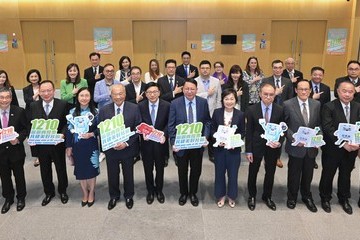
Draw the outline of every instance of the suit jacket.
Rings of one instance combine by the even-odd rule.
[[[158,79],[157,84],[159,85],[160,93],[160,98],[166,101],[170,102],[174,99],[183,96],[183,94],[182,92],[175,95],[175,98],[173,95],[173,89],[171,89],[167,74],[164,76]],[[186,81],[182,78],[176,75],[175,74],[174,88],[177,84],[179,86],[183,86],[185,82]]]
[[[84,77],[87,81],[89,90],[90,90],[91,96],[93,97],[95,86],[96,82],[97,82],[104,78],[103,70],[104,70],[103,66],[100,66],[99,64],[99,69],[100,79],[95,80],[95,74],[92,66],[84,70]]]
[[[125,100],[136,104],[136,93],[135,88],[133,83],[131,83],[125,86],[126,92],[126,98]],[[140,101],[140,102],[146,99],[145,91],[146,85],[144,82],[141,82],[141,84],[140,93],[144,93],[141,95],[143,96],[143,100]]]
[[[309,148],[294,146],[290,145],[293,141],[293,134],[298,131],[299,127],[304,126],[311,128],[320,127],[321,123],[320,114],[321,105],[319,101],[314,100],[310,98],[308,99],[309,121],[307,126],[305,124],[304,120],[302,116],[300,105],[297,97],[288,100],[284,102],[284,119],[288,126],[288,129],[286,133],[286,137],[287,139],[285,147],[286,152],[290,155],[299,158],[304,158],[307,152],[310,158],[315,158],[318,153],[318,148]]]
[[[243,112],[245,112],[247,109],[249,105],[249,87],[247,83],[245,82],[244,81],[242,88],[243,94],[237,98],[239,99],[240,97],[240,110]],[[234,87],[228,83],[226,83],[222,85],[222,90],[229,88],[233,89]]]
[[[294,71],[294,77],[298,77],[298,81],[299,80],[303,79],[303,73],[301,71],[295,70]],[[285,69],[282,74],[283,77],[290,79],[289,72]]]
[[[209,89],[215,87],[215,91],[214,94],[209,97],[207,91],[205,91],[205,87],[203,82],[201,78],[199,77],[195,79],[197,82],[197,93],[196,95],[203,98],[207,100],[209,106],[210,116],[212,116],[214,111],[216,108],[220,108],[222,106],[221,101],[221,95],[222,91],[220,81],[216,78],[210,76],[209,83]]]
[[[104,106],[110,103],[112,103],[112,99],[111,98],[110,93],[107,86],[106,85],[105,79],[98,81],[95,85],[94,96],[94,100],[97,104],[98,102],[98,107],[99,109]],[[121,83],[117,80],[114,80],[114,84],[119,84]]]
[[[32,103],[31,103],[30,107],[31,111],[31,116],[30,121],[34,119],[57,119],[59,120],[59,124],[57,129],[57,133],[62,133],[60,134],[66,135],[67,123],[66,117],[67,113],[67,102],[56,98],[54,98],[53,107],[51,111],[47,117],[43,106],[43,100],[39,100]],[[34,156],[39,156],[36,154],[40,154],[44,151],[51,151],[55,148],[58,151],[64,151],[65,145],[64,143],[60,143],[54,146],[52,145],[37,145],[33,147],[34,151]],[[30,123],[30,127],[29,131],[31,129],[31,125]]]
[[[128,145],[129,146],[121,150],[116,150],[112,148],[106,151],[105,152],[107,158],[111,159],[115,159],[119,160],[132,158],[138,155],[139,151],[139,137],[137,133],[133,134],[127,142]],[[131,131],[136,131],[136,127],[141,123],[141,115],[138,107],[136,104],[124,101],[123,113],[125,126],[126,127],[130,127]],[[99,123],[107,119],[111,119],[115,114],[114,104],[109,104],[100,109],[99,116]]]
[[[341,103],[339,99],[336,99],[323,105],[321,117],[323,135],[326,145],[323,146],[323,150],[328,152],[329,156],[337,157],[337,156],[341,157],[342,151],[339,151],[339,147],[337,145],[333,144],[338,140],[336,136],[334,136],[334,132],[338,129],[339,123],[345,123],[347,122]],[[360,119],[360,104],[354,100],[350,102],[350,123],[353,124]],[[356,157],[358,151],[350,152],[351,157]]]
[[[185,69],[182,63],[181,65],[177,66],[176,69],[176,75],[177,75],[183,78],[184,79],[188,78],[187,77],[187,73],[186,75]],[[198,68],[190,64],[190,73],[194,71],[195,71],[195,76],[192,78],[197,78],[199,75]]]
[[[176,133],[176,126],[183,123],[187,123],[187,116],[185,102],[185,97],[183,96],[172,101],[170,107],[168,126],[169,136],[171,145],[174,145],[175,141]],[[200,97],[196,96],[196,108],[197,122],[203,122],[202,136],[206,136],[207,138],[210,136],[211,120],[209,112],[208,104],[206,100]],[[185,151],[181,150],[175,154],[181,157],[184,155]]]
[[[74,101],[77,95],[72,93],[72,92],[75,86],[76,87],[79,89],[84,87],[88,87],[88,84],[86,80],[82,78],[81,78],[79,83],[74,85],[73,83],[66,83],[66,79],[61,80],[60,85],[60,89],[61,99],[66,101],[71,104],[74,104]]]
[[[240,134],[243,139],[245,136],[245,114],[239,110],[235,109],[234,108],[231,126],[235,125],[237,128],[235,134]],[[211,135],[212,137],[217,130],[219,125],[224,125],[224,113],[225,109],[223,107],[221,108],[215,109],[215,110],[212,117],[211,128]],[[241,150],[241,147],[240,147],[233,149],[229,149],[229,151]]]
[[[10,158],[10,162],[20,161],[24,160],[25,156],[26,156],[23,141],[26,139],[27,135],[27,123],[24,109],[17,106],[11,105],[10,106],[10,110],[9,114],[8,127],[13,126],[15,131],[20,135],[16,138],[19,140],[19,144],[13,145],[9,142],[4,143],[0,144],[0,162],[7,163],[2,161],[4,161],[4,156],[9,156]],[[0,128],[2,128],[1,121],[0,122]]]
[[[156,115],[154,128],[158,130],[163,131],[166,139],[168,139],[168,119],[170,107],[170,103],[164,100],[159,99],[159,103],[157,111],[157,115]],[[146,142],[141,136],[141,152],[143,157],[150,156],[154,155],[150,153],[158,152],[161,156],[165,156],[168,151],[168,145],[167,141],[163,144],[158,143],[150,140]],[[149,109],[149,101],[146,99],[138,104],[141,114],[142,122],[152,125],[151,115]]]
[[[319,92],[323,92],[320,96],[320,98],[316,100],[318,100],[320,102],[321,106],[322,107],[325,103],[330,102],[331,98],[330,90],[329,86],[326,85],[322,83],[320,83],[320,87]],[[312,90],[310,94],[310,98],[312,98],[314,93],[314,87],[312,83],[312,81],[310,81],[311,87]]]
[[[351,82],[349,78],[349,76],[345,76],[343,77],[337,78],[335,82],[334,91],[334,95],[337,99],[338,98],[337,89],[339,86],[341,82],[349,81]],[[360,103],[360,93],[356,92],[355,92],[354,96],[354,100],[359,103]],[[355,83],[355,87],[356,87],[360,86],[360,78],[358,78],[358,80],[356,84]]]
[[[293,97],[294,95],[293,85],[290,79],[283,77],[281,77],[281,86],[284,86],[283,91],[281,95],[281,99],[279,104],[282,105],[284,101],[285,101]],[[263,79],[263,83],[267,83],[271,84],[276,87],[276,82],[275,84],[274,76],[270,76],[272,77],[265,78]],[[277,103],[278,101],[279,96],[276,96],[274,102]]]
[[[264,118],[261,106],[261,102],[250,106],[246,112],[246,118],[247,122],[246,126],[245,145],[245,149],[246,153],[252,153],[254,157],[263,158],[266,148],[273,156],[279,155],[281,148],[274,149],[267,146],[266,144],[266,140],[261,137],[261,134],[264,134],[264,130],[259,123],[259,118]],[[283,107],[274,103],[273,102],[271,115],[270,120],[271,123],[275,123],[279,124],[279,123],[284,121],[283,111]],[[281,137],[280,142],[284,141]]]

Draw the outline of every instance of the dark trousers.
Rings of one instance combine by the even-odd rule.
[[[5,199],[10,201],[14,200],[15,193],[12,180],[12,172],[15,178],[16,190],[17,193],[16,198],[20,200],[24,200],[26,196],[26,186],[24,173],[24,169],[23,167],[25,159],[22,159],[14,161],[10,161],[10,156],[1,156],[0,163],[0,173],[2,189],[2,195]]]
[[[310,158],[307,153],[304,158],[299,158],[289,155],[288,170],[288,181],[287,185],[288,191],[287,196],[288,194],[288,200],[297,200],[297,196],[300,187],[300,192],[303,199],[307,199],[312,198],[311,189],[311,184],[313,176],[315,158]]]
[[[134,194],[134,189],[133,162],[133,158],[123,159],[114,159],[106,155],[106,162],[108,175],[109,193],[111,199],[115,199],[119,200],[121,192],[120,191],[120,165],[121,163],[124,183],[124,195],[125,199],[129,199],[133,198]]]
[[[39,154],[40,168],[41,176],[45,194],[48,195],[55,195],[55,187],[53,183],[52,164],[52,160],[54,163],[57,175],[58,183],[58,191],[60,194],[65,193],[68,186],[68,180],[66,168],[65,153],[65,148],[64,143],[61,143],[56,146],[42,146],[39,149]]]
[[[326,201],[330,201],[332,197],[332,191],[333,179],[337,169],[339,170],[338,177],[338,193],[337,191],[338,200],[341,202],[351,197],[350,189],[351,181],[351,173],[354,167],[355,161],[357,155],[357,151],[349,153],[344,149],[337,149],[337,153],[334,154],[334,151],[323,150],[322,167],[322,172],[319,186],[320,196],[322,200]]]
[[[209,143],[207,147],[208,149],[208,154],[209,158],[214,157],[214,149],[213,144],[216,142],[214,138],[213,137],[209,137],[208,142],[209,140]]]
[[[164,179],[165,156],[161,154],[154,154],[156,153],[149,155],[142,155],[144,171],[145,175],[145,179],[147,190],[149,193],[158,192],[162,192]],[[153,170],[155,165],[156,176],[155,177],[155,185],[154,182],[154,175]]]
[[[179,184],[180,190],[180,195],[196,194],[198,190],[198,184],[202,169],[202,159],[203,153],[202,149],[190,149],[185,151],[184,155],[180,157],[177,155],[178,167]],[[190,163],[190,176],[188,181],[188,172]]]
[[[262,197],[265,198],[271,198],[273,185],[274,181],[274,176],[276,169],[276,164],[278,156],[278,154],[274,154],[274,152],[270,153],[268,149],[266,148],[264,156],[265,164],[265,174],[263,186],[263,193]],[[257,175],[261,164],[262,158],[255,155],[253,155],[253,163],[249,163],[248,185],[249,196],[252,197],[256,198],[257,190],[256,183],[257,179]]]
[[[237,199],[238,193],[238,173],[240,165],[241,157],[241,153],[240,149],[232,150],[228,150],[221,147],[214,148],[215,164],[215,195],[216,199],[220,199],[222,197],[227,196],[233,200]],[[228,177],[228,186],[226,190],[226,173]]]

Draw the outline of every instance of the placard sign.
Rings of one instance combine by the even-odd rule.
[[[68,114],[66,117],[67,120],[73,125],[73,129],[70,130],[71,133],[75,133],[79,134],[78,138],[82,138],[82,134],[87,133],[89,130],[89,126],[93,125],[92,124],[92,120],[94,119],[94,115],[90,112],[89,112],[84,115],[75,117],[71,114]]]
[[[142,134],[150,140],[157,142],[161,142],[162,140],[163,135],[164,137],[164,132],[156,129],[152,126],[145,123],[142,123],[136,127],[137,131],[137,133]]]
[[[240,147],[244,145],[244,143],[241,138],[241,134],[235,134],[237,127],[236,125],[231,126],[233,127],[223,125],[219,125],[217,130],[218,131],[214,133],[213,137],[216,138],[216,141],[213,145],[214,147],[218,147],[220,143],[224,143],[224,148],[228,149],[232,149],[238,147]]]
[[[128,141],[131,136],[135,134],[135,131],[131,131],[130,127],[126,128],[124,123],[124,119],[123,114],[118,114],[111,118],[101,122],[97,125],[100,130],[101,142],[103,151],[105,151],[116,146],[119,143]]]
[[[299,143],[303,143],[304,145],[304,147],[308,147],[308,148],[312,147],[316,147],[317,148],[326,144],[325,143],[323,140],[323,136],[321,135],[317,135],[317,134],[320,130],[320,128],[319,127],[315,127],[314,129],[306,127],[299,127],[298,131],[292,135],[295,140],[291,145],[293,146],[297,146]]]
[[[265,131],[264,134],[261,134],[261,137],[267,140],[267,145],[271,142],[278,142],[280,138],[280,137],[284,135],[284,133],[288,128],[287,124],[284,122],[280,122],[279,124],[273,123],[266,123],[265,119],[263,118],[261,119],[259,119],[259,123]]]
[[[13,126],[11,126],[6,128],[0,129],[0,144],[8,142],[12,140],[13,140],[19,136],[20,135],[16,132],[15,131]]]
[[[28,136],[28,141],[29,145],[55,145],[64,141],[63,135],[57,133],[57,129],[59,124],[59,120],[57,119],[33,119],[31,122],[32,125],[29,137]]]
[[[341,145],[338,147],[342,147],[345,142],[347,142],[353,144],[360,144],[360,134],[359,130],[360,126],[360,122],[356,122],[355,124],[344,123],[340,123],[338,127],[338,130],[335,131],[334,134],[338,139],[335,143],[337,145]]]
[[[174,147],[180,150],[189,149],[193,149],[200,148],[204,145],[208,144],[208,142],[204,136],[201,136],[202,132],[203,124],[202,122],[197,122],[195,123],[190,123],[192,124],[186,123],[177,125],[176,127],[177,131],[175,141]]]

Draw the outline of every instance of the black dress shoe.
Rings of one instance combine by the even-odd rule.
[[[348,199],[347,199],[343,201],[339,201],[339,202],[341,205],[343,209],[347,214],[351,215],[353,213],[351,205],[349,203]]]
[[[20,198],[17,202],[17,209],[16,207],[17,211],[22,211],[24,209],[25,205],[25,200],[21,199],[20,201]]]
[[[164,168],[168,166],[168,164],[169,158],[167,158],[165,159]]]
[[[262,199],[265,203],[267,207],[274,211],[276,210],[276,206],[274,202],[273,202],[271,198],[262,198]]]
[[[163,193],[161,192],[157,192],[157,199],[159,203],[163,204],[165,201],[165,197]]]
[[[313,213],[317,212],[317,208],[315,204],[314,203],[313,199],[311,198],[307,198],[309,199],[302,199],[302,200],[305,204],[309,211],[310,210],[311,212],[315,212]]]
[[[323,200],[321,201],[321,205],[324,211],[328,213],[332,212],[331,211],[331,206],[329,201]]]
[[[147,204],[152,204],[154,200],[154,193],[148,193],[146,198]]]
[[[314,169],[318,169],[318,163],[317,165],[316,160],[314,164]]]
[[[179,205],[182,206],[186,204],[187,200],[187,195],[184,194],[180,196],[179,201]]]
[[[69,198],[67,194],[66,193],[62,193],[61,195],[60,193],[60,198],[62,203],[65,204],[68,202]]]
[[[49,202],[50,204],[50,202],[55,195],[56,194],[49,194],[51,195],[46,195],[42,202],[42,206],[46,206]]]
[[[112,210],[116,205],[117,201],[116,199],[110,199],[109,203],[108,204],[108,210]]]
[[[197,207],[199,205],[199,201],[197,196],[195,195],[197,194],[191,194],[190,197],[191,204],[195,207]]]
[[[294,200],[287,200],[287,207],[290,209],[294,209],[296,206],[296,201]]]
[[[248,200],[248,208],[252,211],[255,209],[256,205],[256,201],[254,197],[249,197]]]
[[[83,207],[87,205],[88,203],[88,201],[83,202],[85,201],[81,201],[81,206]]]
[[[132,209],[134,202],[132,198],[128,199],[126,199],[126,206],[128,209]]]
[[[1,214],[4,214],[8,212],[11,206],[14,202],[13,200],[6,200],[1,210]]]

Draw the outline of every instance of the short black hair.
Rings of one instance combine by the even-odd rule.
[[[39,83],[39,87],[44,84],[46,83],[50,83],[52,85],[53,89],[55,89],[55,85],[54,84],[51,80],[43,80],[43,81]]]
[[[323,68],[319,66],[314,66],[316,67],[311,68],[311,74],[315,71],[322,71],[324,73],[325,72]]]
[[[284,65],[282,60],[278,59],[277,59],[273,61],[272,62],[271,66],[273,67],[274,64],[281,63],[283,65]]]
[[[186,81],[187,82],[194,84],[196,87],[197,85],[197,81],[195,79],[191,78],[186,78],[184,85],[185,85]]]
[[[209,65],[211,68],[211,64],[210,61],[206,60],[202,60],[199,65],[199,67],[202,65]]]
[[[187,51],[183,51],[181,55],[182,58],[184,55],[189,55],[191,58],[191,56],[190,52]]]
[[[89,58],[90,60],[92,56],[98,56],[99,60],[101,57],[101,55],[100,54],[96,52],[93,52],[89,54]]]
[[[150,83],[146,84],[145,88],[145,92],[151,87],[157,87],[159,90],[159,85],[155,82],[148,82]]]
[[[347,67],[351,64],[356,64],[360,66],[360,62],[356,60],[350,60],[347,65]]]
[[[165,62],[165,67],[167,67],[167,64],[172,63],[174,63],[176,67],[177,63],[176,60],[172,59],[167,59]]]

